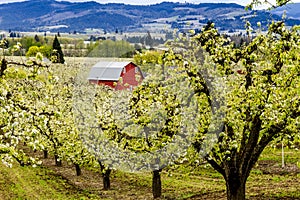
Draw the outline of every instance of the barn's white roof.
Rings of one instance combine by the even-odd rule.
[[[120,77],[122,71],[124,67],[131,63],[132,62],[109,62],[101,61],[103,62],[99,62],[92,67],[89,74],[88,80],[101,80],[118,81]]]

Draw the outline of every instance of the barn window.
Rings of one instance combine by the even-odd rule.
[[[139,71],[138,67],[135,67],[135,73],[139,73]]]
[[[123,72],[125,75],[126,71],[126,67],[123,68]]]

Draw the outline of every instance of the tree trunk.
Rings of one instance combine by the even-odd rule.
[[[59,159],[58,155],[55,155],[55,165],[59,167],[63,166],[62,165],[62,161]]]
[[[105,173],[102,173],[103,181],[103,189],[106,190],[110,190],[110,177],[111,169],[107,169],[106,171],[105,169]]]
[[[80,176],[82,174],[81,169],[79,164],[75,164],[76,174],[78,176]]]
[[[47,159],[48,157],[48,151],[47,150],[43,150],[44,155],[44,159]]]
[[[245,200],[245,195],[246,189],[245,191],[246,185],[246,181],[241,181],[241,180],[237,174],[232,174],[234,175],[229,175],[228,179],[226,179],[226,183],[227,197],[228,200]]]
[[[0,73],[0,77],[2,77],[4,74],[4,72],[7,68],[7,62],[4,57],[1,61]]]
[[[151,173],[153,173],[152,182],[152,193],[154,198],[158,198],[161,197],[161,178],[160,174],[161,170],[156,170]]]
[[[100,166],[101,171],[103,180],[103,189],[106,190],[110,190],[110,177],[111,169],[105,167],[104,163],[103,165],[98,159],[98,162]]]

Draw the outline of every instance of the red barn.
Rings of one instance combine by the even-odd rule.
[[[97,64],[92,67],[89,75],[88,79],[90,83],[106,85],[111,87],[117,90],[131,89],[136,86],[140,84],[144,78],[142,72],[138,66],[131,62],[98,62]]]

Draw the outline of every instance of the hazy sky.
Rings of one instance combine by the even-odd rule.
[[[101,3],[121,3],[139,5],[146,5],[159,3],[165,1],[173,2],[177,2],[186,3],[184,2],[193,3],[236,3],[241,5],[245,5],[252,1],[250,0],[93,0]],[[21,1],[23,0],[0,0],[0,3],[4,3]],[[69,0],[67,1],[76,2],[83,2],[86,0]],[[300,2],[300,0],[293,0],[293,2]],[[273,3],[276,1],[274,0],[268,0]]]

